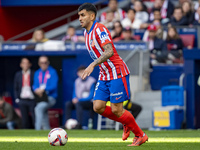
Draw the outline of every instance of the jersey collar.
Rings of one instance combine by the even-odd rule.
[[[93,23],[93,24],[89,32],[86,32],[89,34],[93,29],[97,21],[95,20]]]

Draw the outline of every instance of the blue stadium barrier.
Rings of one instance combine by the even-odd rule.
[[[147,50],[147,43],[138,41],[137,42],[133,41],[135,42],[120,42],[114,43],[115,46],[117,50],[134,50],[136,49]],[[28,49],[26,48],[31,46],[34,48],[32,49],[29,50],[34,50],[35,45],[37,44],[34,43],[3,43],[2,46],[2,51],[23,51]],[[86,43],[73,43],[73,45],[70,41],[70,43],[65,43],[66,51],[73,50],[87,50],[85,44]]]
[[[162,90],[160,89],[164,86],[171,85],[179,85],[179,78],[180,76],[183,72],[183,65],[156,65],[158,66],[153,66],[152,71],[150,74],[150,81],[151,89],[154,90]]]

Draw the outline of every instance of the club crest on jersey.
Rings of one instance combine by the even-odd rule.
[[[104,31],[100,33],[100,39],[102,43],[106,42],[104,41],[108,39],[109,41],[110,39],[108,35],[105,31]]]
[[[92,38],[90,41],[90,45],[93,47],[95,44]]]
[[[90,40],[90,45],[92,45],[93,39]]]

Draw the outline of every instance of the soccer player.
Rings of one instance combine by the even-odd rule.
[[[94,68],[99,65],[100,70],[99,79],[95,90],[93,106],[94,111],[103,116],[118,122],[122,123],[124,128],[122,136],[122,140],[126,140],[129,136],[131,130],[135,135],[132,144],[127,146],[138,146],[146,142],[148,139],[147,135],[143,132],[137,124],[132,114],[128,111],[123,108],[123,101],[130,99],[129,73],[128,67],[127,66],[118,54],[115,48],[109,31],[104,25],[99,23],[95,21],[96,17],[97,9],[93,4],[89,3],[83,3],[78,9],[79,20],[82,27],[86,29],[84,33],[86,46],[88,50],[90,55],[94,60],[84,71],[82,75],[82,79],[84,79],[92,73]],[[111,106],[106,106],[107,101],[111,101]]]

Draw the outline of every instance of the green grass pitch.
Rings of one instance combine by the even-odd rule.
[[[182,130],[160,131],[145,131],[149,137],[149,141],[142,145],[138,147],[127,147],[128,144],[131,144],[134,135],[132,133],[126,142],[121,140],[122,130],[117,131],[111,130],[103,130],[99,131],[95,130],[67,130],[68,136],[69,138],[67,144],[64,146],[51,146],[49,145],[47,136],[49,131],[22,130],[12,130],[14,131],[6,130],[0,130],[0,150],[50,150],[54,149],[65,150],[127,150],[131,149],[144,150],[200,150],[200,130]]]

